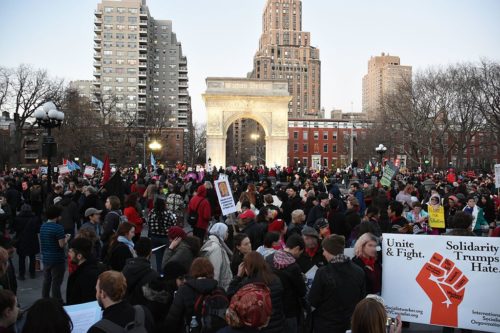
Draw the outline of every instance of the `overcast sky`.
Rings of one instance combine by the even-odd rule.
[[[494,0],[350,0],[303,0],[303,30],[311,32],[311,44],[319,48],[322,65],[322,106],[328,111],[335,107],[351,112],[351,101],[355,112],[361,110],[361,83],[370,57],[384,52],[400,56],[402,65],[413,65],[414,70],[464,61],[477,61],[483,57],[500,61],[500,1]],[[201,95],[205,89],[205,78],[211,76],[245,77],[252,68],[252,59],[257,49],[262,27],[261,18],[265,0],[147,0],[150,11],[156,19],[171,19],[188,61],[190,87],[195,121],[204,121],[206,117]],[[15,67],[23,63],[47,69],[51,75],[68,79],[92,79],[93,23],[97,0],[0,0],[0,66]]]

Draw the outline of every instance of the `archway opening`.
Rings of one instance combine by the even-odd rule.
[[[226,150],[226,165],[242,165],[246,163],[249,163],[253,165],[266,165],[266,136],[264,128],[255,120],[248,118],[239,118],[230,125],[227,131]]]

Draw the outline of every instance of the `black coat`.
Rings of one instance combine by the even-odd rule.
[[[267,285],[270,290],[271,294],[272,312],[270,320],[267,326],[260,331],[262,332],[277,332],[282,333],[283,330],[284,320],[285,319],[283,309],[283,287],[279,278],[277,276],[271,283]],[[251,283],[262,282],[260,279],[246,277],[242,278],[236,276],[231,282],[228,288],[228,295],[231,297],[241,288],[246,285]]]
[[[283,218],[284,220],[288,225],[291,221],[291,213],[295,210],[304,208],[303,207],[303,205],[302,200],[298,194],[298,192],[295,197],[291,198],[289,198],[284,202],[282,206],[283,210]]]
[[[316,252],[312,257],[307,254],[305,250],[303,251],[301,255],[297,260],[297,262],[301,269],[303,273],[307,273],[315,264],[318,268],[325,265],[326,261],[322,253],[323,251],[321,246],[320,245],[318,249]]]
[[[80,215],[78,209],[78,205],[73,201],[71,196],[64,196],[62,200],[55,205],[62,208],[60,224],[61,224],[66,232],[74,233],[75,227],[79,221]]]
[[[67,283],[66,296],[66,301],[67,305],[77,304],[94,301],[96,300],[96,283],[99,275],[105,270],[103,266],[96,261],[95,259],[91,258],[79,265],[75,271],[69,275]]]
[[[343,212],[339,211],[331,211],[328,218],[330,230],[332,234],[342,235],[344,236],[346,240],[350,238],[351,229],[349,225],[347,224],[345,215]]]
[[[40,248],[38,236],[37,234],[39,233],[41,224],[39,218],[35,216],[32,212],[21,212],[15,219],[12,228],[16,232],[15,238],[17,241],[16,248],[19,255],[23,255],[27,256],[34,255],[40,252]]]
[[[332,333],[340,332],[344,333],[349,328],[352,314],[357,303],[364,298],[366,294],[365,281],[365,275],[363,271],[360,267],[348,260],[347,262],[339,263],[330,263],[325,266],[320,268],[316,273],[308,298],[310,303],[315,308],[313,315],[314,329],[315,333]]]
[[[117,271],[122,271],[126,263],[127,259],[133,258],[133,255],[130,249],[126,244],[116,241],[110,249],[106,259],[106,262],[111,269]]]
[[[267,230],[266,229],[266,225],[261,223],[257,223],[254,221],[250,221],[242,228],[240,229],[241,233],[245,233],[249,238],[251,242],[252,250],[255,251],[259,246],[263,245],[263,237]]]
[[[319,204],[318,204],[311,209],[307,215],[306,225],[313,227],[314,227],[316,221],[321,218],[326,218],[327,211],[324,207]]]
[[[217,288],[218,288],[218,282],[213,279],[207,278],[205,279],[196,279],[188,280],[185,285],[181,286],[175,296],[172,304],[169,310],[164,326],[168,328],[168,332],[177,333],[185,333],[185,325],[189,323],[193,315],[195,302],[200,294],[209,294]]]
[[[121,302],[114,304],[110,306],[104,310],[102,315],[103,319],[107,319],[116,324],[122,327],[124,327],[128,324],[134,321],[135,315],[135,309],[131,304],[126,301],[121,301]],[[144,312],[145,318],[144,325],[147,332],[150,333],[154,332],[155,324],[152,316],[150,312],[146,307],[142,306]],[[86,333],[107,333],[102,330],[95,327],[91,327]]]
[[[149,260],[141,257],[128,259],[122,271],[123,275],[125,276],[127,283],[127,300],[133,305],[139,304],[144,305],[147,303],[142,289],[143,286],[158,278],[158,273],[151,268],[151,264]]]
[[[300,267],[296,262],[284,268],[280,269],[274,264],[274,260],[275,252],[266,258],[267,263],[272,267],[273,271],[280,279],[283,289],[283,294],[282,298],[283,308],[285,318],[299,317],[302,307],[301,299],[306,295],[306,285]]]
[[[357,257],[352,258],[352,262],[356,264],[361,268],[362,268],[365,273],[365,277],[366,291],[367,294],[380,294],[381,290],[382,276],[382,267],[380,261],[378,260],[375,261],[374,270],[372,270],[365,265],[361,258]]]

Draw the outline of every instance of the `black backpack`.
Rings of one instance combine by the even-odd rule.
[[[188,224],[193,228],[195,227],[198,221],[199,213],[198,215],[198,210],[201,204],[205,199],[205,198],[201,200],[200,201],[195,210],[189,213],[187,220]]]
[[[226,310],[229,306],[229,300],[224,290],[220,288],[216,288],[210,294],[201,294],[196,298],[193,310],[193,316],[195,316],[199,325],[199,333],[212,333],[216,332],[227,325],[225,319]]]
[[[107,319],[102,319],[96,323],[92,326],[101,330],[107,333],[147,333],[145,325],[145,314],[144,310],[141,305],[134,305],[135,314],[134,319],[124,327],[122,327]]]

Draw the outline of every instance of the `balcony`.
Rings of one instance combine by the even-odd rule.
[[[139,86],[145,86],[146,84],[146,80],[139,80],[138,83]]]
[[[146,18],[148,17],[148,13],[145,11],[140,11],[140,18]]]
[[[102,73],[101,71],[94,71],[93,74],[95,77],[100,77]]]
[[[187,73],[188,71],[187,67],[179,67],[179,73]]]
[[[101,62],[99,61],[94,61],[93,64],[94,67],[99,68],[102,66]]]
[[[98,33],[102,32],[102,28],[99,26],[95,26],[94,28],[94,32],[100,32]]]
[[[93,85],[96,86],[100,86],[101,85],[100,81],[93,81]],[[97,91],[94,93],[98,93],[98,91]]]
[[[147,52],[148,49],[146,45],[141,45],[140,43],[139,47],[139,51],[142,52]]]
[[[147,62],[141,62],[143,61],[139,62],[139,67],[140,69],[144,69],[147,68]]]
[[[139,60],[147,60],[147,55],[141,54],[139,54]]]
[[[95,53],[93,57],[95,60],[100,60],[101,58],[101,54],[99,53]]]
[[[181,112],[187,112],[188,110],[188,109],[187,105],[181,104],[179,104],[178,107],[178,111]]]
[[[94,37],[94,41],[96,42],[100,42],[101,41],[101,37],[100,34],[96,34]]]
[[[139,89],[138,92],[138,94],[142,96],[142,95],[146,95],[146,90],[144,89]]]
[[[139,71],[139,77],[143,77],[147,76],[147,72],[145,71]]]
[[[94,50],[98,51],[101,50],[101,45],[99,44],[94,44],[94,47],[93,45]]]
[[[186,88],[186,89],[188,88],[188,84],[183,82],[179,82],[179,83],[178,87],[181,88]]]
[[[95,10],[94,12],[95,16],[100,18],[102,15],[102,11],[100,10]]]
[[[147,26],[148,22],[147,20],[141,20],[140,22],[140,26]]]
[[[102,21],[103,20],[96,18],[94,22],[95,25],[98,26],[102,25]]]
[[[189,102],[187,98],[179,98],[178,103],[181,104],[187,104]]]
[[[181,96],[186,96],[188,95],[188,91],[186,90],[179,90],[179,91],[178,95]]]
[[[181,80],[187,80],[188,78],[188,76],[184,74],[182,74],[177,77]]]
[[[138,98],[138,102],[141,103],[146,103],[146,98]]]
[[[178,116],[179,119],[187,119],[187,114],[185,113],[179,113]]]
[[[140,31],[139,30],[141,36],[147,35],[148,31],[149,30],[145,28],[141,28]]]
[[[139,37],[139,43],[142,44],[147,44],[148,40],[149,39],[145,37],[141,37],[140,39]]]

